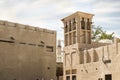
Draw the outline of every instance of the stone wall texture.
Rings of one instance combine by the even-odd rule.
[[[51,79],[56,80],[56,64],[55,60],[56,44],[56,32],[54,31],[40,28],[22,24],[14,23],[6,21],[0,21],[0,80],[49,80]]]

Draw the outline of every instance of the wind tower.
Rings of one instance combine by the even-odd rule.
[[[80,43],[79,44],[80,46],[81,44],[83,48],[83,44],[91,44],[91,36],[92,28],[91,23],[92,25],[92,19],[94,15],[92,14],[87,13],[83,12],[77,12],[73,14],[62,19],[62,21],[64,25],[64,32],[65,46],[64,44],[65,47],[68,46],[76,44]]]

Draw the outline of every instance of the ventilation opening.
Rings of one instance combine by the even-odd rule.
[[[24,44],[25,45],[27,43],[23,42],[18,43],[20,44]]]
[[[28,43],[28,45],[32,46],[36,46],[36,44]]]
[[[46,51],[51,52],[53,52],[53,46],[46,46]]]
[[[14,43],[14,41],[2,40],[0,40],[0,42],[9,43]]]
[[[50,68],[51,67],[48,67],[48,71]]]

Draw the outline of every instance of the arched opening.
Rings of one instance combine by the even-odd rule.
[[[91,57],[89,52],[87,50],[86,57],[86,63],[90,63],[91,61]]]
[[[95,62],[99,61],[99,58],[97,53],[96,50],[94,50],[93,55],[93,62]]]

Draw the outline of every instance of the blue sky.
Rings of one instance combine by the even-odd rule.
[[[63,29],[60,27],[63,27],[63,25],[61,21],[60,20],[65,17],[77,11],[87,12],[90,13],[95,14],[93,21],[95,26],[99,25],[102,26],[104,30],[105,30],[109,33],[113,32],[117,33],[115,35],[119,37],[120,37],[120,0],[0,0],[0,19],[24,24],[31,25],[36,27],[36,26],[49,29],[56,30],[57,32],[58,38],[63,39]]]

